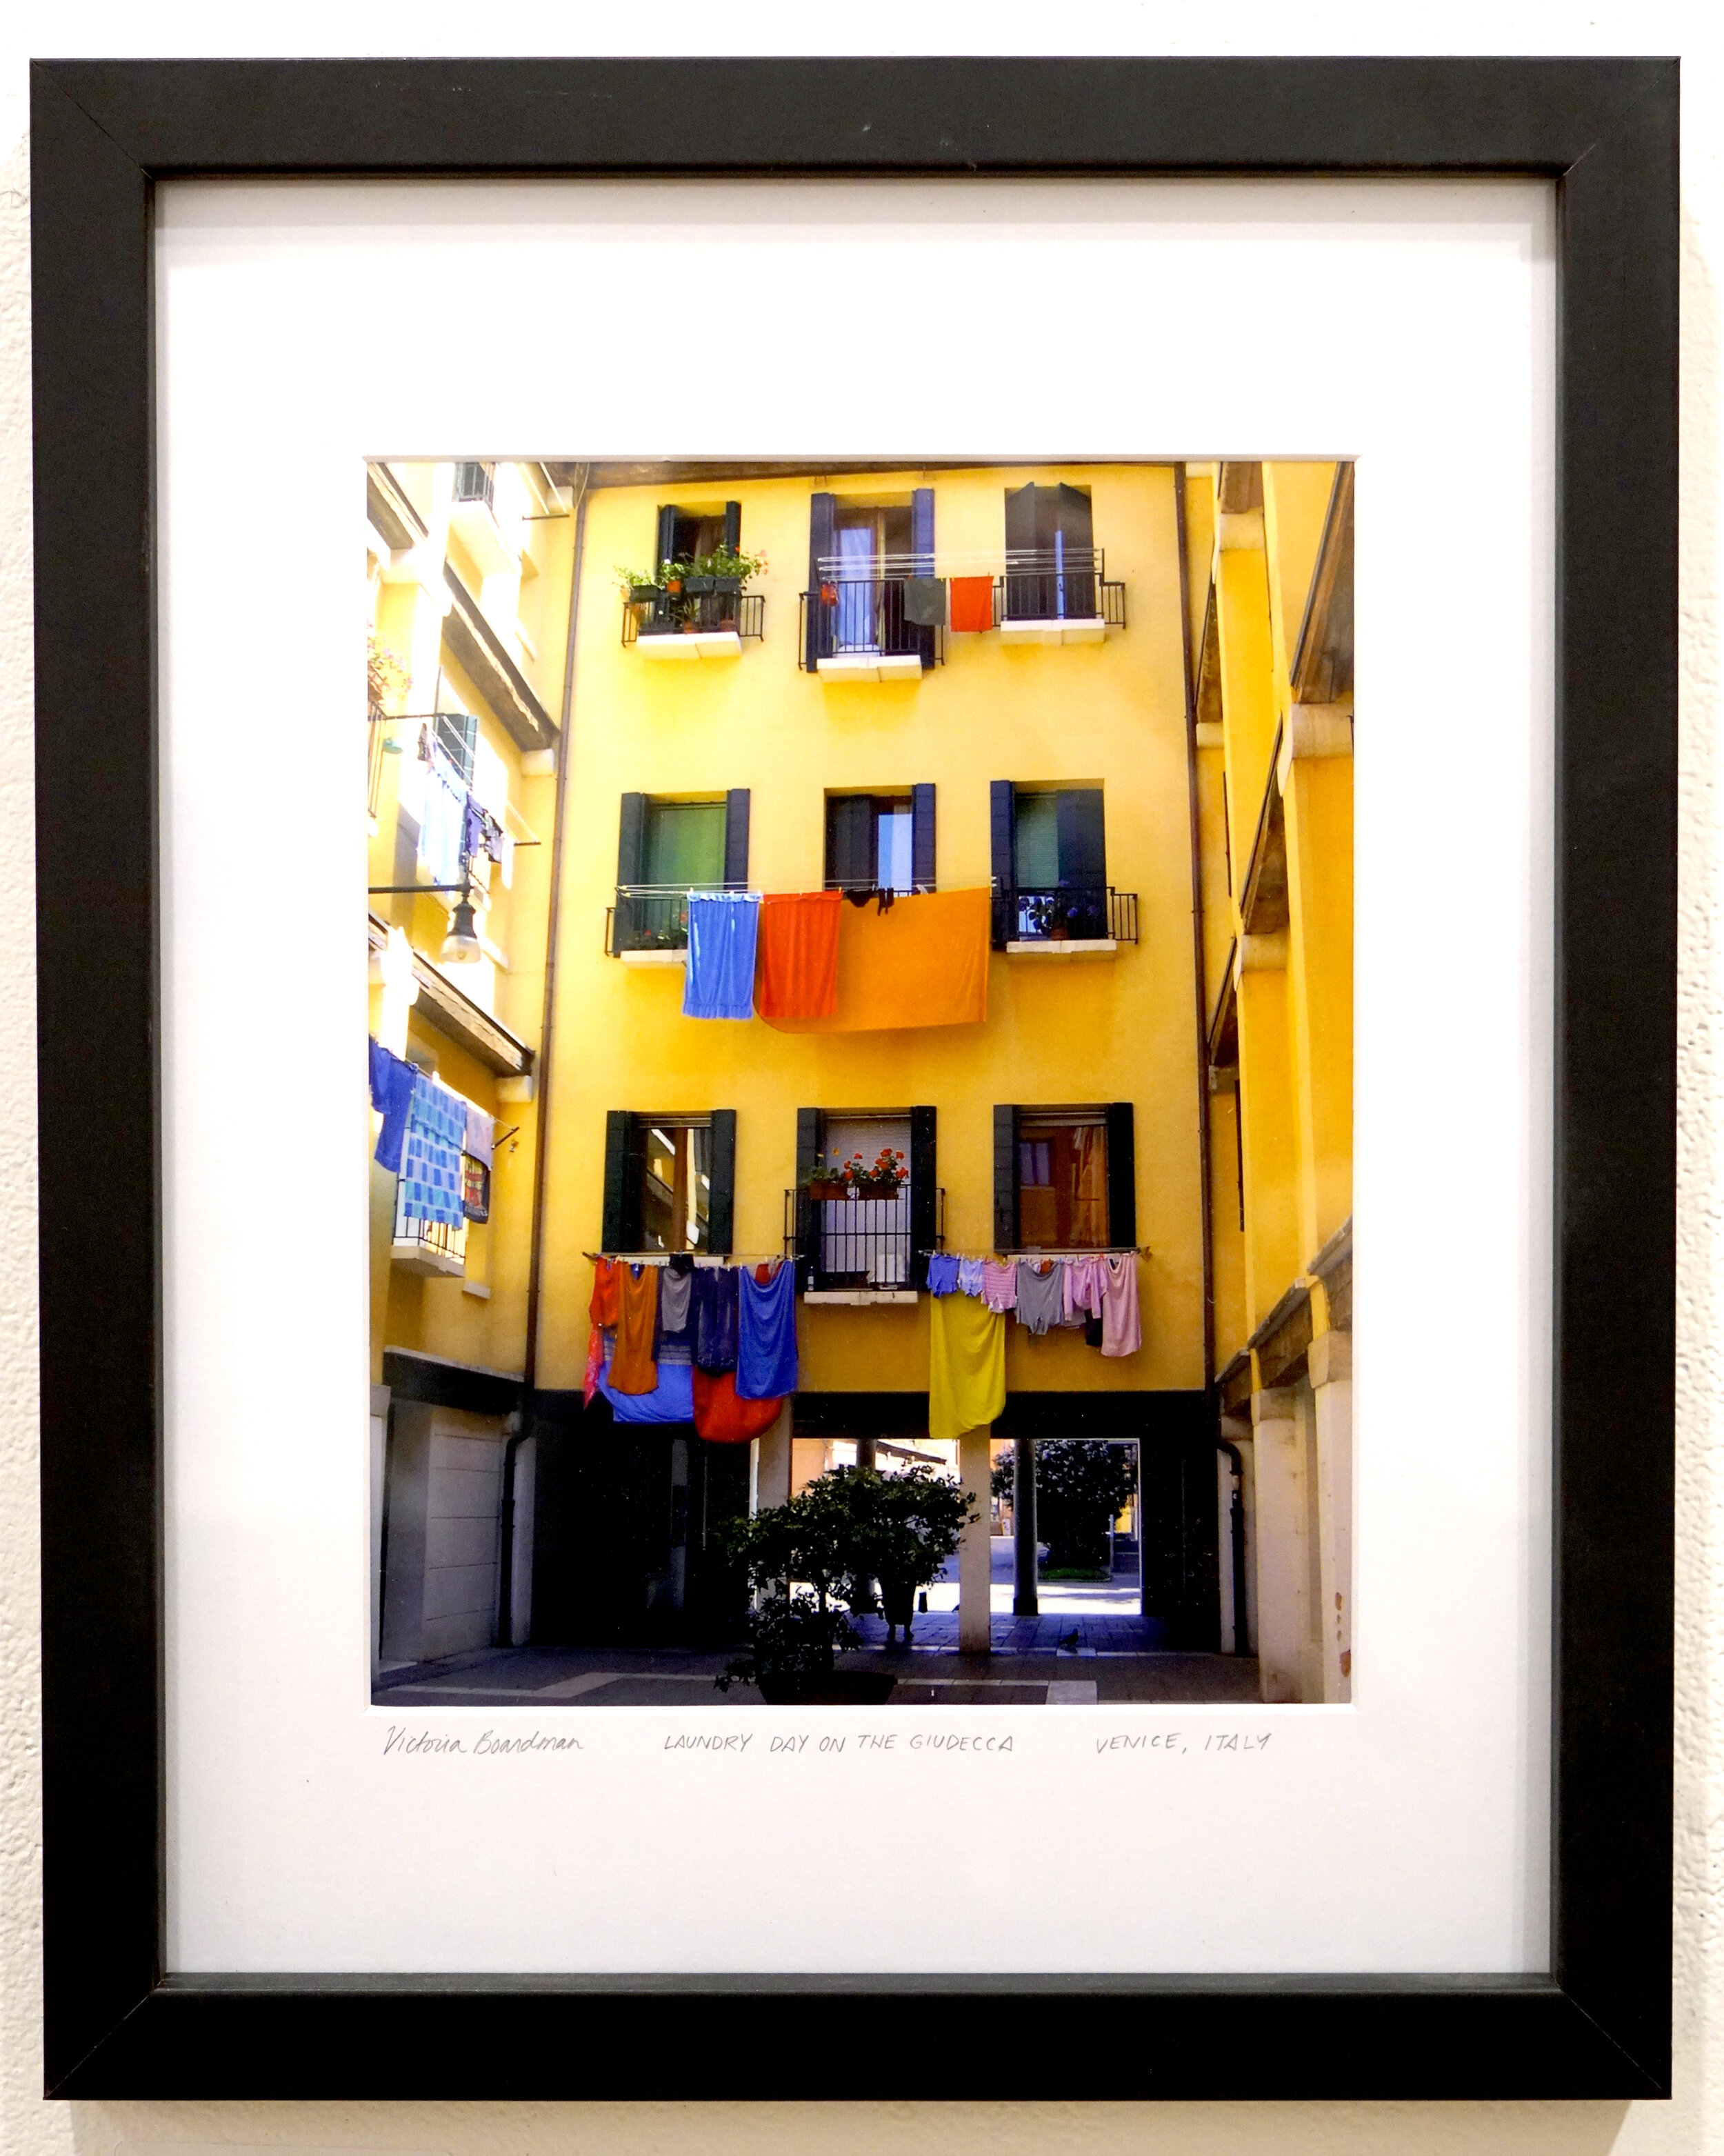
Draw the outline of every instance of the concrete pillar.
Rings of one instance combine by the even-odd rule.
[[[1256,1559],[1257,1524],[1253,1424],[1244,1416],[1223,1414],[1220,1419],[1220,1435],[1234,1447],[1240,1458],[1240,1490],[1244,1558],[1244,1598],[1243,1640],[1239,1635],[1239,1612],[1234,1609],[1235,1642],[1234,1651],[1254,1656],[1257,1652],[1258,1622]],[[1219,1455],[1224,1470],[1229,1466],[1224,1455]],[[1230,1481],[1230,1473],[1224,1480],[1223,1495],[1227,1496],[1225,1482]]]
[[[873,1470],[877,1469],[877,1437],[872,1434],[865,1435],[859,1434],[856,1438],[856,1466]]]
[[[1352,1333],[1338,1331],[1319,1336],[1312,1342],[1308,1359],[1314,1399],[1320,1492],[1323,1697],[1329,1702],[1350,1702],[1352,1669]]]
[[[1261,1697],[1266,1702],[1297,1702],[1301,1697],[1301,1667],[1310,1639],[1307,1501],[1304,1455],[1292,1390],[1260,1390],[1252,1394],[1256,1527],[1255,1539],[1257,1604],[1255,1634]]]
[[[397,1399],[390,1407],[382,1558],[382,1659],[386,1662],[416,1661],[423,1657],[431,1442],[431,1409],[424,1404]]]
[[[983,1655],[991,1652],[991,1533],[989,1516],[990,1427],[985,1426],[964,1434],[958,1440],[958,1463],[961,1486],[977,1497],[977,1509],[963,1533],[959,1551],[959,1651]]]
[[[1014,1440],[1013,1520],[1014,1550],[1014,1576],[1013,1612],[1015,1615],[1034,1616],[1039,1614],[1038,1585],[1038,1543],[1035,1485],[1035,1450],[1033,1440],[1021,1436]]]
[[[788,1503],[791,1494],[792,1457],[793,1400],[787,1398],[774,1423],[757,1440],[754,1477],[755,1510],[759,1511]]]

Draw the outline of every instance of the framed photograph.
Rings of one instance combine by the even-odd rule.
[[[1675,972],[1676,67],[1662,60],[38,63],[33,82],[48,2092],[69,2096],[1655,2096],[1669,2084]],[[905,2032],[931,2014],[975,2041],[971,2076]]]

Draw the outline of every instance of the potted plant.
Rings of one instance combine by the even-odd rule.
[[[865,1593],[870,1552],[860,1544],[844,1470],[817,1478],[786,1503],[729,1522],[723,1534],[728,1554],[743,1568],[753,1599],[748,1618],[748,1648],[714,1681],[721,1691],[737,1681],[756,1684],[769,1704],[884,1703],[896,1682],[891,1673],[868,1668],[845,1671],[837,1667],[837,1655],[861,1643],[849,1619],[860,1582]]]
[[[893,1197],[908,1179],[909,1172],[903,1151],[886,1147],[881,1150],[872,1166],[862,1166],[859,1155],[854,1157],[850,1177],[859,1194],[877,1199]]]
[[[954,1553],[978,1502],[976,1496],[924,1466],[900,1475],[883,1476],[867,1469],[839,1470],[848,1479],[858,1561],[879,1584],[880,1605],[888,1626],[888,1643],[901,1626],[905,1645],[910,1645],[916,1594],[938,1577],[947,1558]]]
[[[664,591],[673,598],[680,597],[684,590],[688,564],[680,557],[677,561],[667,560],[661,564],[659,580]]]
[[[837,1148],[833,1148],[833,1167],[817,1166],[810,1174],[804,1186],[808,1195],[814,1199],[827,1202],[837,1202],[851,1195],[850,1164],[839,1163]]]
[[[660,594],[660,587],[657,580],[649,573],[640,572],[623,565],[618,565],[616,571],[626,603],[637,605],[655,603]]]

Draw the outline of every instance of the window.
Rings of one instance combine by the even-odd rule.
[[[1088,491],[1065,485],[1028,485],[1005,492],[1006,577],[1004,618],[1008,620],[1060,619],[1090,620],[1100,615],[1091,504]]]
[[[726,824],[726,803],[722,800],[692,802],[649,800],[646,805],[643,837],[643,884],[687,887],[721,886],[724,880]]]
[[[606,1118],[604,1194],[601,1247],[608,1252],[707,1250],[726,1254],[732,1246],[736,1114],[732,1110],[714,1110],[706,1113],[633,1112],[613,1110]]]
[[[936,1189],[936,1114],[932,1106],[906,1110],[839,1112],[810,1107],[798,1111],[795,1236],[800,1283],[804,1291],[912,1291],[926,1285],[926,1260],[939,1233],[939,1199]],[[835,1181],[859,1155],[863,1170],[877,1171],[886,1160],[902,1179],[895,1188],[837,1188]]]
[[[936,630],[910,619],[906,612],[906,580],[912,576],[932,576],[934,565],[933,490],[918,488],[906,504],[854,502],[821,492],[811,496],[807,665],[814,669],[822,658],[872,653],[882,656],[920,657],[925,668],[936,663]]]
[[[687,946],[687,894],[691,891],[747,887],[750,811],[750,789],[738,788],[716,798],[687,800],[625,793],[620,799],[617,897],[613,919],[613,954],[682,950]]]
[[[992,788],[992,870],[996,896],[994,938],[997,948],[1013,942],[1105,938],[1111,933],[1103,793],[1100,788],[1037,788],[997,780]]]
[[[994,1110],[995,1242],[998,1250],[1127,1249],[1137,1239],[1134,1113],[1130,1101],[1073,1106],[999,1106]]]
[[[644,1118],[644,1138],[639,1150],[641,1248],[650,1250],[705,1250],[710,1244],[711,1170],[711,1130],[708,1123]]]
[[[715,509],[664,505],[657,511],[654,557],[649,567],[656,574],[666,561],[692,561],[716,552],[721,545],[736,551],[740,546],[740,504],[729,501]]]
[[[1019,1233],[1024,1247],[1064,1250],[1107,1246],[1107,1158],[1105,1111],[1096,1109],[1055,1116],[1025,1111],[1021,1116],[1018,1144]]]
[[[827,799],[826,887],[853,891],[885,890],[903,893],[934,887],[934,787],[931,783],[895,793],[829,795]]]

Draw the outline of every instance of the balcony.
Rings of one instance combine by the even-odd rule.
[[[1049,644],[1103,642],[1108,630],[1126,626],[1124,582],[1106,579],[1104,550],[1064,548],[1008,553],[1005,574],[994,581],[993,619],[1004,643]]]
[[[717,893],[728,886],[716,883],[690,886],[639,885],[618,886],[613,906],[607,908],[605,953],[632,967],[680,966],[686,963],[688,928],[687,902],[690,890]]]
[[[926,1255],[914,1249],[911,1192],[907,1183],[893,1195],[876,1198],[861,1195],[822,1199],[795,1188],[784,1192],[784,1250],[798,1268],[798,1284],[805,1303],[847,1306],[915,1305],[926,1268],[917,1261]],[[936,1192],[935,1247],[943,1249],[944,1189]]]
[[[1135,944],[1138,942],[1137,895],[1106,886],[1070,886],[994,891],[994,944],[1009,957],[1042,959],[1096,959],[1113,957],[1121,944]]]
[[[464,1220],[454,1226],[418,1219],[404,1220],[401,1213],[402,1197],[398,1188],[397,1212],[392,1245],[392,1263],[407,1272],[427,1277],[463,1276],[465,1271],[468,1224]]]
[[[483,577],[514,570],[519,564],[519,554],[504,536],[494,506],[495,466],[489,463],[466,461],[456,463],[449,526]]]
[[[680,664],[739,657],[745,640],[763,640],[764,596],[736,588],[712,588],[736,580],[690,578],[678,595],[656,587],[636,587],[623,603],[622,642],[645,659]]]
[[[866,578],[836,577],[824,580],[816,590],[800,594],[798,664],[803,671],[816,671],[823,680],[844,681],[919,680],[925,670],[944,661],[944,629],[919,624],[906,619],[906,574]]]

